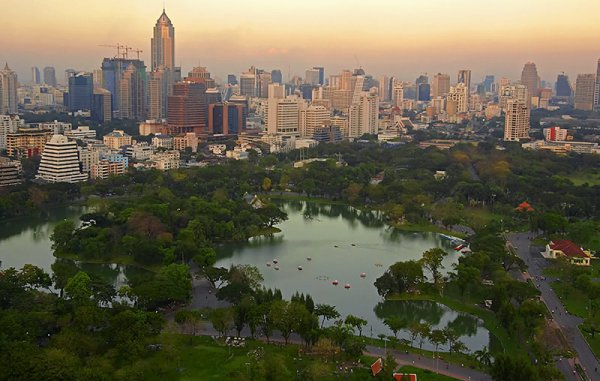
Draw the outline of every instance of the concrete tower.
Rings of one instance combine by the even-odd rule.
[[[12,71],[6,62],[4,69],[0,70],[0,115],[5,114],[17,114],[18,109],[17,84],[17,77],[16,73]]]
[[[540,80],[535,63],[531,62],[527,62],[524,66],[521,76],[521,83],[527,87],[530,97],[535,97],[539,96],[539,92],[541,87]]]
[[[153,33],[153,37],[151,40],[151,70],[153,71],[161,66],[168,70],[174,71],[175,67],[175,37],[174,26],[163,8],[163,12],[157,21]]]

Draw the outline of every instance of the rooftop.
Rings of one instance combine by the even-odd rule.
[[[567,257],[588,258],[590,255],[585,252],[585,251],[570,240],[558,240],[552,241],[549,244],[550,249],[560,251],[564,253]]]

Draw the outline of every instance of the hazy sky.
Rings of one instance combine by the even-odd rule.
[[[325,65],[326,75],[360,65],[369,73],[395,75],[405,80],[413,80],[420,73],[448,72],[455,81],[458,68],[473,69],[473,81],[478,82],[487,73],[517,79],[525,61],[535,61],[542,79],[554,80],[558,72],[565,71],[574,79],[577,73],[593,73],[600,54],[600,0],[274,0],[238,0],[216,1],[192,0],[166,0],[166,10],[176,28],[176,60],[186,74],[192,66],[207,66],[213,77],[222,77],[231,72],[237,74],[251,65],[266,69],[280,68],[287,79],[288,73],[303,75],[304,68]],[[103,57],[116,55],[114,50],[97,45],[121,43],[144,50],[141,56],[149,65],[151,31],[162,10],[163,0],[1,0],[0,21],[0,62],[8,61],[23,82],[30,81],[30,66],[56,66],[58,82],[63,81],[65,67],[88,71],[98,67]]]

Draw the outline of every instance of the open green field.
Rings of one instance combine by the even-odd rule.
[[[572,181],[574,185],[579,186],[587,183],[589,186],[600,185],[600,173],[596,172],[597,173],[587,172],[576,172],[566,177],[567,178]]]
[[[426,370],[421,369],[411,366],[404,366],[395,371],[399,373],[416,374],[419,381],[456,381],[457,379],[447,376],[439,374]]]
[[[587,317],[588,313],[589,298],[585,294],[573,287],[563,282],[552,282],[551,286],[569,313],[583,318]]]
[[[592,349],[597,358],[600,356],[600,334],[596,334],[593,338],[590,334],[579,327],[579,328],[583,335],[585,339],[588,343]]]

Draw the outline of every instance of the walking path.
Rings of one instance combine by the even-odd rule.
[[[563,333],[570,346],[576,351],[577,355],[575,361],[581,365],[589,379],[593,381],[600,381],[600,375],[598,371],[600,364],[580,331],[577,327],[584,321],[580,318],[569,314],[564,307],[562,303],[550,285],[553,279],[544,277],[543,271],[548,265],[547,260],[538,253],[531,253],[531,238],[535,233],[528,232],[526,233],[513,233],[507,234],[507,239],[521,259],[528,265],[528,271],[519,276],[524,280],[532,277],[535,285],[541,293],[541,298],[551,312],[554,321]],[[557,361],[557,366],[565,376],[566,380],[579,380],[580,378],[574,374],[574,364],[565,359],[559,358]]]

